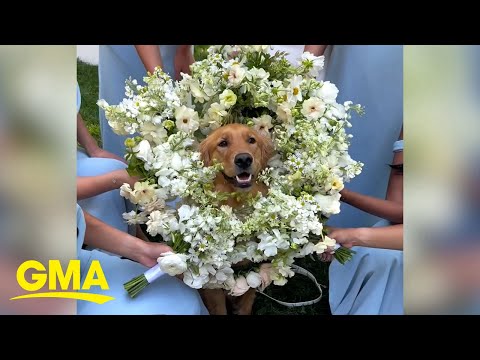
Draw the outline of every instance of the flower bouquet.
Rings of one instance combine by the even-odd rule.
[[[323,58],[304,53],[296,66],[290,64],[283,53],[269,54],[267,45],[241,46],[210,46],[208,57],[191,65],[191,75],[182,74],[183,79],[175,82],[159,68],[144,78],[145,86],[132,79],[126,81],[126,97],[119,105],[110,105],[102,100],[98,101],[114,131],[119,135],[138,134],[126,141],[128,170],[143,179],[132,188],[126,183],[121,188],[121,194],[137,206],[137,210],[123,215],[129,224],[145,224],[150,236],[160,236],[174,251],[161,256],[156,267],[124,284],[130,295],[135,296],[147,285],[163,274],[180,275],[185,283],[192,288],[224,288],[234,295],[241,295],[250,288],[262,289],[272,283],[283,286],[293,274],[292,266],[296,259],[315,253],[334,252],[335,258],[343,263],[353,255],[349,249],[338,247],[327,235],[323,225],[330,216],[340,212],[340,192],[347,181],[360,174],[363,164],[352,159],[348,153],[350,135],[346,133],[352,110],[362,113],[362,108],[349,102],[342,104],[336,102],[338,90],[333,83],[315,80],[316,76],[323,66]],[[217,162],[205,167],[197,145],[217,128],[232,123],[246,124],[273,141],[275,153],[257,179],[268,186],[268,194],[243,197],[243,207],[235,209],[225,204],[230,196],[242,197],[241,193],[226,194],[215,191],[213,181],[223,166]],[[234,264],[251,264],[236,271]]]

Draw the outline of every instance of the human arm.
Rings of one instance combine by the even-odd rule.
[[[146,242],[108,225],[88,213],[84,211],[84,215],[86,223],[86,229],[84,243],[91,246],[128,258],[134,261],[138,262],[147,267],[152,267],[157,264],[157,258],[164,252],[173,251],[170,247],[164,244],[150,242]]]
[[[323,55],[327,46],[328,45],[305,45],[304,52],[309,52],[316,56],[320,56]]]
[[[345,188],[340,192],[342,201],[351,205],[361,210],[390,221],[394,223],[403,223],[403,171],[398,170],[395,165],[403,165],[403,151],[399,151],[394,154],[392,164],[394,166],[391,170],[385,199],[380,199],[355,192]],[[399,140],[403,139],[403,129],[399,135]]]
[[[328,236],[333,239],[339,244],[347,248],[354,246],[399,250],[403,250],[403,224],[398,224],[382,227],[349,228],[329,228]]]
[[[192,49],[192,45],[179,45],[177,48],[174,62],[175,72],[175,80],[181,80],[181,76],[180,73],[190,74],[190,65],[195,61]]]
[[[363,211],[390,221],[394,223],[403,223],[403,203],[398,201],[380,199],[370,196],[361,194],[344,188],[340,193],[342,201]]]
[[[97,142],[89,132],[80,113],[77,113],[77,141],[85,150],[90,157],[99,158],[111,158],[126,163],[125,159],[122,158],[99,147]]]
[[[131,177],[125,169],[121,169],[95,176],[77,176],[77,199],[80,200],[87,198],[119,188],[125,183],[129,183],[132,188],[138,179],[134,177]]]
[[[163,62],[159,46],[157,45],[134,45],[137,52],[146,70],[152,74],[153,74],[156,67],[158,66],[163,69]]]

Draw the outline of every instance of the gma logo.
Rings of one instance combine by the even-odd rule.
[[[9,300],[15,300],[31,298],[61,298],[82,300],[102,304],[114,299],[113,297],[104,295],[84,292],[77,292],[79,290],[89,290],[93,286],[98,286],[103,290],[108,290],[109,286],[99,261],[94,259],[91,263],[84,281],[82,285],[80,283],[80,260],[70,260],[65,273],[59,260],[49,260],[48,265],[48,273],[44,265],[38,261],[34,260],[28,260],[21,264],[17,270],[16,277],[18,283],[24,290],[32,293],[14,297]],[[24,274],[31,269],[37,270],[31,276],[31,280],[27,281]],[[46,285],[48,279],[48,292],[36,292]],[[61,291],[57,291],[57,280],[60,287]],[[77,291],[66,291],[70,288]]]

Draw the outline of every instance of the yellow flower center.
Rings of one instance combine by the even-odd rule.
[[[293,90],[293,94],[296,96],[297,94],[298,96],[299,90],[296,86]]]

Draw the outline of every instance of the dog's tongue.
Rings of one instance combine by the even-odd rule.
[[[236,178],[237,182],[242,183],[247,183],[251,181],[252,176],[251,174],[243,173],[236,176]]]

